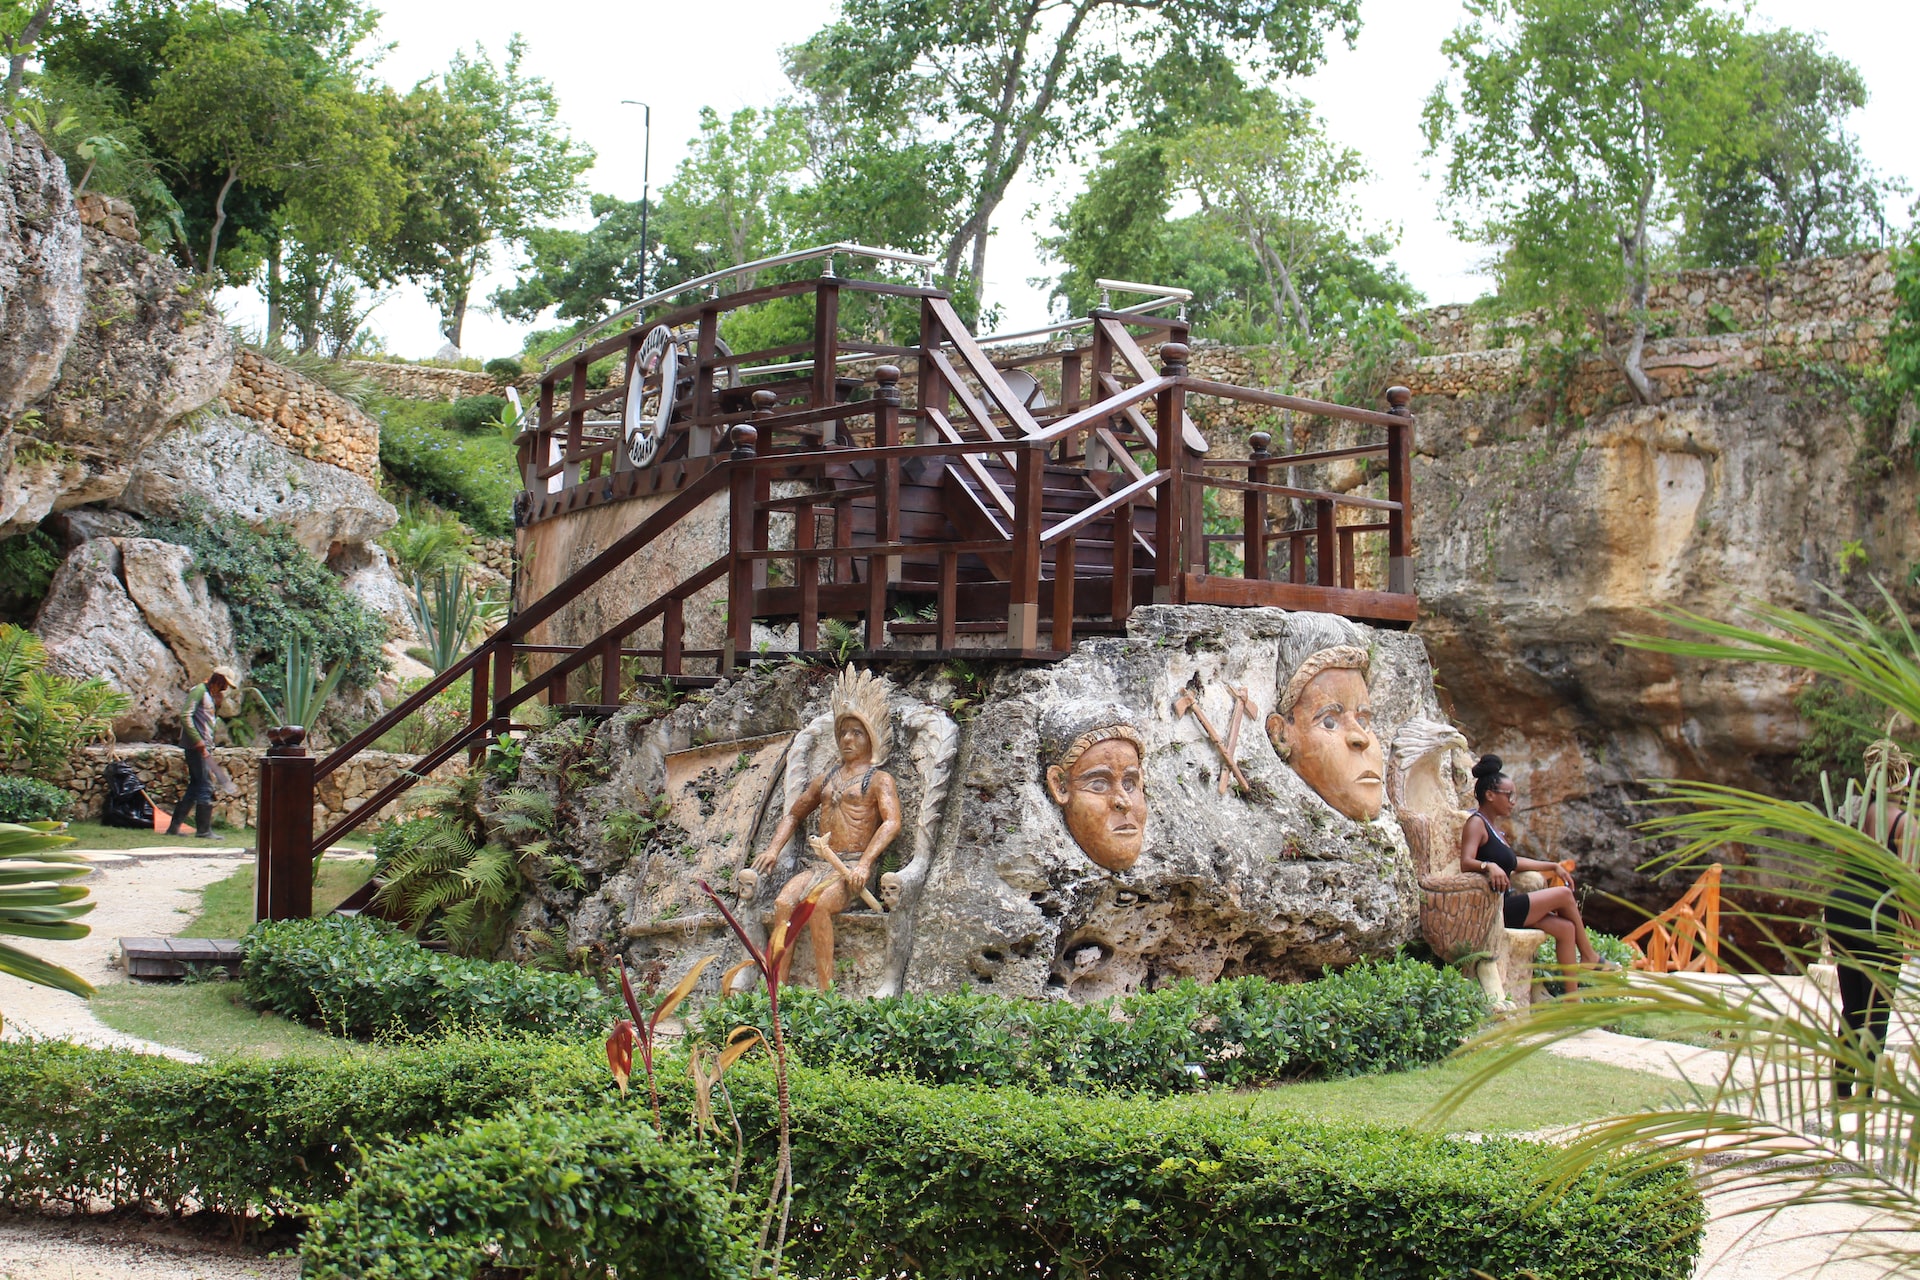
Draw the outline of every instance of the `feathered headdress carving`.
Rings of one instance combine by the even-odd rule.
[[[836,727],[841,719],[849,716],[861,722],[872,741],[872,761],[875,766],[883,765],[889,753],[891,744],[891,717],[888,706],[890,687],[885,680],[868,671],[860,671],[850,667],[843,669],[834,689],[830,703],[833,720]]]

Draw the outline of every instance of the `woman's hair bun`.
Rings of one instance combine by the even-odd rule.
[[[1502,775],[1503,769],[1503,762],[1500,757],[1494,754],[1489,753],[1482,756],[1473,766],[1471,772],[1476,779],[1495,779]]]

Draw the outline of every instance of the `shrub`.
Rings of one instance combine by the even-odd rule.
[[[577,975],[538,971],[509,962],[476,960],[429,951],[384,922],[363,918],[326,917],[301,921],[262,922],[246,935],[241,995],[252,1006],[358,1038],[409,1033],[504,1032],[569,1037],[601,1035],[611,1017],[611,1006],[590,979]]]
[[[59,786],[31,777],[0,776],[0,822],[19,823],[62,820],[66,818],[74,798]]]
[[[131,698],[98,676],[79,679],[46,673],[47,651],[38,636],[22,628],[0,622],[0,765],[41,773],[65,764],[80,747],[112,736],[112,722],[131,705]]]
[[[469,434],[492,429],[506,411],[509,403],[504,397],[489,394],[456,399],[451,406],[449,421],[456,428]]]
[[[613,1096],[599,1052],[578,1046],[452,1039],[433,1045],[340,1059],[240,1059],[190,1064],[130,1051],[98,1050],[57,1041],[0,1043],[0,1133],[7,1135],[7,1159],[0,1162],[0,1201],[17,1205],[98,1200],[114,1207],[149,1204],[180,1212],[191,1203],[217,1212],[282,1214],[342,1193],[357,1155],[353,1144],[385,1135],[410,1138],[468,1118],[499,1114],[520,1103],[577,1111]]]
[[[302,1275],[316,1280],[404,1280],[475,1275],[490,1267],[527,1266],[537,1275],[670,1277],[688,1279],[745,1276],[743,1241],[728,1229],[729,1194],[710,1154],[688,1144],[661,1142],[641,1114],[608,1109],[580,1114],[534,1114],[525,1111],[377,1152],[358,1170],[343,1199],[318,1208],[302,1244]]]
[[[510,357],[501,357],[487,360],[482,367],[485,373],[499,383],[505,385],[517,384],[525,375],[525,370],[521,361]]]
[[[513,499],[521,487],[513,445],[501,433],[487,432],[467,436],[449,429],[448,406],[395,400],[374,401],[373,412],[382,422],[380,449],[382,465],[389,477],[435,504],[457,512],[473,529],[491,535],[511,532]]]
[[[856,1063],[875,1074],[901,1073],[921,1082],[1167,1093],[1196,1089],[1209,1081],[1237,1086],[1305,1076],[1339,1076],[1402,1069],[1444,1058],[1475,1029],[1487,1009],[1479,987],[1452,970],[1402,959],[1355,966],[1308,983],[1287,985],[1249,976],[1206,985],[1190,981],[1094,1005],[1022,1000],[973,992],[860,999],[796,987],[781,994],[787,1042],[803,1061]],[[738,993],[708,1007],[698,1018],[698,1035],[718,1046],[737,1025],[767,1026],[765,993]]]
[[[214,513],[197,501],[187,504],[179,519],[148,522],[147,535],[191,548],[195,566],[226,601],[233,619],[236,650],[250,656],[255,679],[273,689],[282,684],[289,637],[305,638],[322,667],[344,663],[343,688],[360,689],[374,684],[383,667],[387,624],[348,593],[326,566],[296,541],[284,524],[271,524],[264,533],[253,529],[236,513]]]
[[[788,1238],[795,1274],[979,1277],[988,1275],[1394,1277],[1536,1274],[1569,1278],[1687,1276],[1700,1243],[1702,1204],[1686,1170],[1601,1160],[1563,1191],[1543,1187],[1535,1169],[1543,1148],[1516,1141],[1465,1142],[1422,1132],[1265,1117],[1180,1101],[1044,1096],[797,1070],[791,1076],[797,1190]],[[17,1205],[61,1201],[280,1213],[353,1192],[356,1139],[424,1139],[422,1155],[376,1154],[366,1176],[389,1188],[412,1169],[415,1195],[439,1203],[458,1180],[480,1192],[549,1170],[563,1181],[604,1159],[611,1186],[636,1162],[613,1138],[647,1103],[615,1097],[598,1047],[452,1041],[368,1058],[191,1063],[50,1041],[0,1044],[0,1123],[10,1158],[0,1164],[0,1199]],[[745,1139],[744,1197],[770,1180],[778,1125],[772,1071],[748,1061],[727,1076]],[[405,1249],[403,1209],[372,1195],[323,1212],[315,1244],[336,1250],[381,1231]],[[482,1127],[454,1141],[430,1134],[525,1108],[526,1114],[593,1113],[577,1125]],[[692,1086],[669,1066],[661,1080],[672,1115],[687,1115]],[[501,1223],[515,1208],[473,1194],[448,1207]],[[490,1151],[525,1136],[518,1175]],[[704,1241],[706,1228],[674,1224]],[[600,1212],[597,1197],[573,1212]]]
[[[47,534],[38,528],[0,540],[0,622],[30,623],[49,590],[54,576],[63,561],[59,545]]]

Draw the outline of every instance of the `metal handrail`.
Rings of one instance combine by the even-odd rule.
[[[976,339],[976,344],[981,346],[1002,344],[1074,329],[1090,325],[1095,322],[1093,317],[1079,317],[1045,327],[1008,333],[991,335]],[[1145,314],[1176,301],[1184,301],[1191,298],[1190,291],[1178,290],[1178,294],[1186,294],[1188,298],[1180,298],[1173,294],[1113,311],[1112,314],[1123,315]]]
[[[547,363],[541,374],[542,379],[555,372],[567,352],[575,348],[582,348],[603,331],[623,320],[669,299],[743,273],[832,256],[842,253],[916,265],[930,270],[939,261],[933,257],[847,242],[835,243],[766,257],[705,274],[646,297],[607,317],[590,328],[543,353],[540,358]]]

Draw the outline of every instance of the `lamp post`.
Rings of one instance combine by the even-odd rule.
[[[622,105],[637,105],[643,107],[643,181],[641,242],[639,276],[639,291],[643,299],[646,295],[646,267],[645,256],[648,249],[649,182],[651,110],[648,104],[634,100],[622,100]]]

